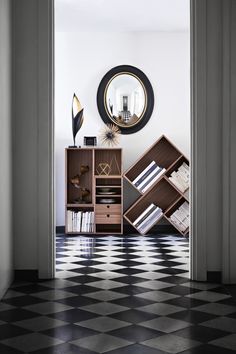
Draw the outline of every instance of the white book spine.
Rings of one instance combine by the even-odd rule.
[[[82,212],[81,217],[81,232],[84,232],[84,212]]]
[[[137,188],[140,190],[141,190],[144,185],[149,181],[147,180],[150,180],[153,176],[154,175],[159,171],[161,172],[162,168],[161,169],[158,165],[145,179],[141,182]]]
[[[81,232],[81,227],[82,219],[81,221],[82,217],[82,213],[83,212],[79,211],[79,216],[78,214],[79,220],[79,224],[78,231]]]
[[[86,232],[89,232],[89,212],[86,212]]]
[[[68,232],[72,232],[72,213],[69,209],[67,212],[67,230]]]
[[[174,216],[176,215],[171,215],[170,220],[171,218],[171,221],[175,224],[177,228],[181,230],[183,233],[186,229],[186,227]]]
[[[178,180],[176,180],[176,178],[171,176],[170,178],[169,176],[169,180],[174,184],[177,189],[179,189],[183,194],[184,192],[184,187],[180,184]]]
[[[134,227],[149,211],[149,210],[155,206],[152,202],[145,211],[141,214],[139,216],[133,223]]]
[[[92,219],[91,217],[92,220],[91,221],[92,227],[91,231],[94,232],[94,212],[92,212],[91,215]]]
[[[153,161],[138,175],[132,182],[134,185],[137,181],[138,183],[138,181],[151,167],[156,164],[155,161]]]
[[[164,167],[159,174],[151,180],[149,184],[144,188],[142,190],[143,193],[151,187],[151,185],[152,185],[154,184],[156,180],[160,178],[160,176],[164,174],[166,170]]]
[[[161,209],[160,208],[156,208],[153,213],[145,220],[144,221],[138,228],[142,233],[146,233],[149,229],[159,218],[163,214]]]

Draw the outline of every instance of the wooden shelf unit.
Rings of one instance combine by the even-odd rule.
[[[163,218],[169,221],[182,235],[186,236],[190,229],[186,229],[183,233],[171,220],[170,217],[186,200],[189,205],[189,202],[186,191],[183,194],[169,179],[170,175],[180,167],[185,162],[189,167],[189,160],[181,153],[179,149],[175,146],[163,135],[124,173],[124,178],[140,193],[140,197],[128,208],[124,214],[124,218],[135,228],[133,223],[141,213],[145,211],[150,204],[153,203],[162,209],[163,213],[154,224],[150,224],[150,226],[146,233]],[[153,161],[155,161],[157,165],[166,169],[166,170],[144,193],[135,187],[132,181]],[[136,228],[138,232],[140,231]]]
[[[122,149],[118,148],[103,148],[92,147],[88,148],[65,148],[65,230],[66,234],[105,234],[109,233],[116,234],[123,234],[123,219],[122,215],[123,211],[123,189],[122,166]],[[93,232],[76,231],[68,228],[68,211],[74,211],[75,215],[79,212],[85,212],[90,211],[94,212]],[[90,194],[84,198],[85,203],[81,203],[78,199],[80,192],[71,182],[71,178],[80,174],[81,165],[89,166],[89,171],[80,176],[80,186],[89,190]],[[99,175],[99,164],[108,163],[111,168],[109,175]],[[113,202],[104,203],[104,199],[110,199],[113,198]],[[110,191],[104,191],[104,188],[109,188]]]

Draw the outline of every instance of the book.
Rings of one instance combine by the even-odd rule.
[[[147,219],[157,207],[154,205],[153,206],[139,221],[135,224],[136,229],[137,228],[143,223],[143,221]]]
[[[91,212],[91,232],[94,232],[94,212]]]
[[[134,226],[148,213],[151,208],[153,208],[153,206],[156,207],[152,202],[139,216],[133,223]]]
[[[160,178],[161,175],[165,173],[166,169],[164,168],[162,168],[162,169],[156,176],[152,178],[148,184],[141,190],[143,194],[145,191],[146,193],[146,189],[147,191],[151,186],[152,185],[156,182],[156,180]]]
[[[180,231],[185,232],[189,226],[190,221],[189,214],[189,205],[186,201],[181,205],[180,205],[178,209],[170,216],[170,220],[175,224]]]
[[[161,210],[158,206],[149,217],[139,226],[138,230],[142,233],[144,234],[145,233],[150,229],[163,214],[162,209]]]
[[[137,185],[135,184],[140,184],[145,177],[146,176],[150,173],[150,170],[155,169],[157,167],[157,163],[156,165],[155,161],[153,161],[138,175],[132,182],[136,187]]]
[[[148,217],[139,225],[138,229],[142,229],[149,225],[151,223],[153,219],[157,217],[161,214],[162,214],[162,210],[158,207],[156,207]]]
[[[67,228],[68,232],[72,232],[73,228],[72,225],[73,227],[72,222],[72,212],[73,211],[69,210],[67,212]]]
[[[81,228],[81,232],[85,232],[85,214],[83,211],[82,213]]]
[[[157,175],[157,174],[161,172],[162,168],[158,166],[156,166],[151,173],[146,176],[146,177],[137,187],[139,190],[146,186],[153,177]]]

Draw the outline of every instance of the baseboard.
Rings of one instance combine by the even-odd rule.
[[[151,233],[159,234],[160,233],[178,234],[178,233],[174,227],[172,225],[162,224],[163,225],[158,225],[154,226],[151,230]],[[130,234],[137,233],[137,230],[132,227],[131,225],[125,224],[123,227],[123,233],[126,234]],[[56,233],[59,234],[64,234],[65,232],[65,226],[56,226]]]
[[[39,281],[38,272],[38,270],[15,270],[15,278],[14,276],[15,281],[24,281],[35,282]]]
[[[207,282],[214,283],[221,283],[222,281],[222,275],[221,271],[208,271],[207,274]]]
[[[56,234],[64,234],[65,232],[65,226],[56,226]]]
[[[11,285],[13,281],[13,271],[8,271],[10,272],[5,272],[7,273],[5,277],[2,280],[1,278],[0,287],[0,300],[2,299],[7,291]]]

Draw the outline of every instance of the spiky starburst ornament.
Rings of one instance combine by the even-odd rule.
[[[110,146],[114,146],[118,144],[121,131],[119,129],[115,124],[107,124],[100,134],[101,143]]]

